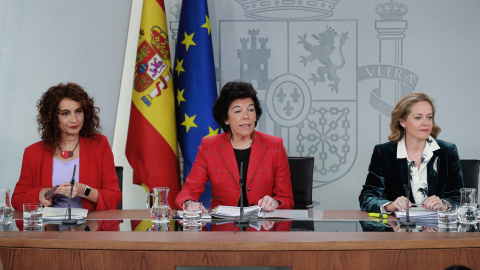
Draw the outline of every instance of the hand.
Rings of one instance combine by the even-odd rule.
[[[275,221],[263,220],[261,221],[261,225],[264,229],[264,230],[268,231],[268,230],[272,229],[275,223]]]
[[[39,193],[39,202],[41,203],[46,207],[50,206],[52,203],[52,199],[48,200],[45,199],[45,193],[49,190],[51,189],[49,188],[43,188]]]
[[[56,188],[55,194],[59,194],[68,197],[70,196],[70,192],[71,188],[70,182],[64,182],[62,183],[61,183],[57,189]],[[72,192],[72,199],[76,197],[77,196],[82,196],[86,186],[85,184],[79,183],[76,182],[73,187]]]
[[[436,228],[424,226],[422,229],[422,232],[438,232],[438,229]]]
[[[407,206],[406,203],[406,197],[402,196],[400,197],[398,197],[394,202],[389,204],[385,206],[385,210],[388,212],[393,212],[398,211],[405,210]],[[408,207],[411,207],[411,203],[412,202],[408,201]]]
[[[202,214],[207,212],[207,211],[202,203],[197,202],[192,200],[186,200],[182,205],[182,207],[183,211],[187,204],[189,208],[189,209],[194,210],[200,210],[201,208]]]
[[[263,198],[258,201],[258,205],[262,208],[262,210],[269,212],[273,211],[279,207],[279,202],[271,197],[267,195],[266,194]]]
[[[423,205],[426,209],[442,210],[446,210],[447,209],[447,205],[438,197],[434,195],[432,195],[424,200]]]
[[[394,232],[398,232],[400,228],[400,225],[396,222],[398,221],[387,221],[387,225],[392,228]]]

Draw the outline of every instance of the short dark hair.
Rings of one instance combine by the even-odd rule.
[[[250,98],[253,100],[256,113],[256,118],[255,127],[262,113],[259,100],[258,100],[256,91],[250,83],[234,81],[235,82],[229,82],[224,85],[221,91],[219,96],[212,107],[212,111],[215,121],[219,123],[224,132],[230,132],[230,126],[225,124],[225,122],[228,118],[228,109],[232,102],[238,99]]]
[[[75,83],[69,83],[65,84],[61,83],[59,85],[53,86],[48,89],[37,102],[38,114],[37,116],[38,130],[45,145],[49,150],[53,151],[60,140],[61,136],[61,132],[58,127],[59,120],[58,122],[59,103],[65,98],[71,99],[80,103],[84,114],[84,123],[80,133],[80,137],[93,138],[101,133],[100,119],[98,118],[99,108],[94,106],[93,98],[88,95],[81,86]]]

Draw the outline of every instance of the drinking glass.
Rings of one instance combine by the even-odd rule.
[[[442,210],[438,210],[438,221],[439,227],[457,227],[458,217],[458,213],[456,205],[452,205],[450,209]]]
[[[461,198],[460,201],[460,206],[458,210],[459,222],[465,224],[471,224],[477,222],[477,192],[475,188],[461,188],[460,191]]]
[[[37,231],[42,230],[43,220],[43,205],[40,203],[25,203],[23,206],[23,221],[24,231],[31,230]]]
[[[10,189],[6,188],[0,188],[0,224],[9,224],[11,223],[11,219],[13,212],[10,202]]]
[[[183,223],[184,227],[187,226],[201,226],[202,209],[202,205],[198,202],[188,201],[183,203]]]

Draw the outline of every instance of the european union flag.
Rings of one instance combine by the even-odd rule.
[[[209,16],[206,0],[183,0],[180,17],[176,48],[175,67],[173,73],[174,85],[176,94],[178,138],[184,161],[184,181],[190,172],[203,137],[217,135],[221,129],[214,119],[211,110],[217,95],[214,60]],[[209,181],[199,201],[207,201],[211,199],[211,190]]]

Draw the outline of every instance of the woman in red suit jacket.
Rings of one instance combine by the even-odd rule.
[[[88,96],[81,86],[73,83],[52,86],[42,97],[37,104],[39,111],[37,118],[42,141],[33,144],[25,149],[20,177],[12,196],[12,204],[15,209],[22,210],[23,203],[41,203],[46,206],[66,207],[65,202],[70,193],[73,168],[78,166],[76,170],[75,183],[72,190],[72,207],[76,201],[76,206],[91,210],[116,209],[122,197],[116,173],[112,152],[106,137],[100,134],[100,128],[98,114],[99,109],[94,106],[93,99]],[[45,194],[55,183],[59,185],[53,197],[49,199],[45,198]]]
[[[243,186],[244,200],[244,206],[259,205],[264,211],[272,211],[278,208],[290,209],[294,206],[288,161],[285,148],[282,139],[256,131],[254,128],[262,112],[256,93],[251,84],[240,82],[229,82],[223,88],[212,109],[214,117],[224,131],[222,134],[202,139],[196,159],[181,191],[176,198],[176,205],[178,209],[182,209],[182,203],[189,200],[197,201],[204,190],[206,182],[210,180],[212,191],[212,208],[219,205],[240,206],[240,195],[242,191],[240,185],[240,171],[244,172],[241,178],[246,180]],[[243,163],[243,170],[239,169]]]

